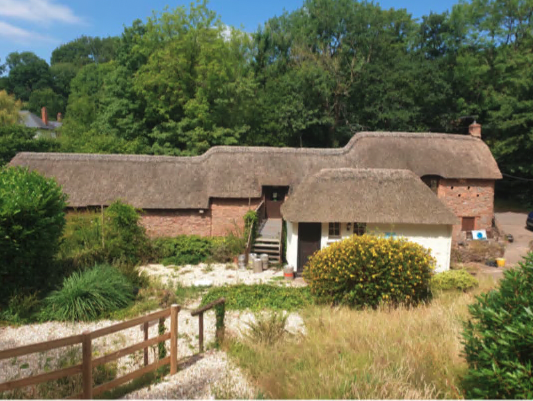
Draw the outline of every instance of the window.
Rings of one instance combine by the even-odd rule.
[[[462,217],[462,231],[470,231],[475,230],[475,217]]]
[[[438,176],[434,176],[428,175],[429,176],[425,176],[421,177],[421,179],[436,195],[438,192],[439,178]]]
[[[366,223],[353,223],[353,233],[356,235],[361,235],[365,234],[366,230]]]
[[[340,238],[340,223],[336,222],[338,223],[329,223],[329,227],[328,234],[329,238]]]

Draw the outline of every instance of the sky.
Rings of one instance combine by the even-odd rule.
[[[6,55],[15,51],[31,51],[49,62],[52,51],[59,45],[70,41],[82,35],[103,37],[121,35],[124,26],[130,26],[135,19],[145,20],[155,10],[162,11],[167,5],[171,8],[182,5],[189,5],[192,0],[11,0],[0,0],[0,64],[4,63]],[[225,24],[252,32],[271,17],[282,14],[284,10],[291,11],[302,6],[304,0],[211,0],[207,6],[218,13]],[[382,0],[377,2],[384,8],[404,8],[416,18],[435,12],[441,12],[451,8],[458,0]]]

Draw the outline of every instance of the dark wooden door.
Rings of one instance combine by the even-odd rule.
[[[320,249],[321,235],[321,223],[299,223],[298,230],[298,261],[297,272],[301,273],[310,256],[315,252]]]
[[[281,212],[280,210],[283,203],[286,195],[288,191],[288,187],[278,187],[271,186],[267,187],[264,187],[265,205],[266,219],[281,219]]]

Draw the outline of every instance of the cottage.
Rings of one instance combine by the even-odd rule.
[[[307,177],[296,189],[282,207],[282,214],[287,223],[287,262],[301,272],[308,258],[316,251],[349,236],[367,233],[388,236],[402,236],[429,249],[437,262],[437,271],[443,271],[449,268],[452,237],[452,225],[457,224],[458,219],[413,172],[406,170],[340,168],[342,169],[325,169],[314,175]]]
[[[461,135],[426,133],[367,132],[356,134],[343,149],[326,149],[253,147],[214,147],[201,156],[189,157],[36,153],[21,152],[11,161],[11,165],[25,166],[57,179],[69,196],[69,207],[76,208],[106,205],[119,198],[145,211],[142,222],[150,236],[172,236],[182,234],[196,234],[204,236],[223,236],[237,224],[242,226],[242,217],[248,210],[258,208],[263,218],[261,251],[268,251],[275,259],[280,257],[280,246],[284,210],[294,210],[282,208],[283,203],[295,195],[301,183],[325,169],[372,169],[407,170],[413,173],[396,185],[412,185],[413,176],[428,186],[434,203],[441,204],[453,212],[458,220],[439,225],[452,225],[452,240],[462,239],[466,231],[474,229],[491,229],[493,217],[494,183],[502,176],[488,146],[480,139],[480,126],[476,124],[471,127],[471,135]],[[365,223],[349,218],[334,220],[332,215],[319,223]],[[375,192],[368,202],[378,205],[386,201],[381,192]],[[396,215],[394,225],[404,221]],[[359,178],[356,173],[353,177],[355,187]],[[394,209],[388,209],[389,216],[394,216]]]

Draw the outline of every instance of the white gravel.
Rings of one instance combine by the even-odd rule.
[[[231,398],[252,397],[254,392],[251,386],[246,381],[238,369],[230,364],[223,352],[206,352],[197,362],[186,367],[172,378],[168,377],[161,383],[130,394],[128,398],[212,398],[217,391]],[[105,320],[91,323],[66,323],[52,322],[14,327],[0,327],[0,350],[46,341],[82,333],[88,330],[93,330],[117,323],[116,321]],[[81,354],[80,346],[71,346],[31,355],[0,361],[0,382],[26,377],[58,368],[58,360],[69,352],[76,358],[80,358]],[[182,310],[178,316],[178,356],[180,360],[198,353],[198,317],[190,317],[190,311]],[[143,341],[143,333],[138,325],[129,329],[94,340],[92,349],[96,357]],[[254,314],[248,311],[227,311],[225,322],[228,335],[240,336],[247,327],[247,323],[254,320]],[[118,360],[118,377],[142,366],[142,350]],[[212,310],[204,314],[204,342],[207,348],[215,341],[215,316]],[[287,330],[292,333],[305,332],[304,324],[299,314],[293,313],[288,315]],[[149,352],[149,363],[153,362],[158,350],[154,345]],[[157,336],[157,324],[150,328],[149,337]],[[165,326],[169,330],[169,318]],[[70,363],[79,363],[79,359]]]
[[[256,274],[250,269],[245,270],[237,269],[234,264],[202,264],[197,265],[173,266],[165,266],[161,264],[150,264],[140,267],[140,271],[143,271],[151,277],[159,279],[164,284],[175,286],[178,282],[185,286],[192,286],[199,282],[209,281],[212,286],[219,286],[237,284],[275,284],[275,283],[295,286],[302,285],[303,281],[299,280],[287,281],[283,280],[283,270],[268,269]]]

